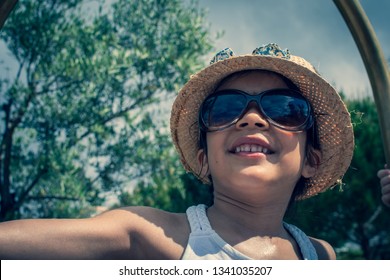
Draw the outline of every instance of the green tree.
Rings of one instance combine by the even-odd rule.
[[[158,142],[166,136],[166,124],[156,114],[156,105],[170,99],[185,80],[201,63],[199,58],[210,50],[210,41],[203,11],[199,9],[196,2],[184,4],[178,0],[153,0],[131,1],[119,0],[105,10],[101,4],[95,10],[86,6],[87,2],[82,0],[46,1],[20,0],[1,31],[0,38],[4,41],[19,67],[14,77],[0,76],[0,119],[0,195],[1,201],[0,220],[28,217],[86,216],[91,214],[93,206],[102,204],[106,193],[116,193],[129,186],[133,180],[154,174],[149,161],[157,157],[151,153],[162,151],[165,145]],[[150,149],[157,145],[161,150]]]
[[[383,167],[385,161],[383,147],[381,139],[376,108],[372,99],[366,98],[361,100],[347,100],[347,104],[350,111],[354,126],[355,146],[354,156],[350,167],[343,179],[344,184],[310,199],[298,203],[290,218],[304,229],[310,235],[325,239],[338,249],[338,257],[344,259],[390,259],[390,211],[381,204],[379,180],[376,176],[377,171]]]

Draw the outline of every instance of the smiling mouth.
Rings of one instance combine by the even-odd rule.
[[[274,152],[260,145],[252,144],[242,144],[244,145],[240,145],[233,148],[230,152],[235,154],[242,153],[248,153],[246,154],[253,153],[258,153],[267,154],[265,155],[273,154]]]

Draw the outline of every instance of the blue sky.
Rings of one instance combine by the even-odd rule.
[[[211,25],[211,33],[224,30],[224,36],[216,42],[216,49],[219,50],[229,46],[238,54],[250,53],[255,47],[271,42],[276,43],[282,48],[288,48],[291,53],[303,57],[312,63],[326,80],[335,86],[338,90],[342,90],[349,96],[355,97],[365,95],[372,95],[370,83],[360,54],[344,20],[332,0],[276,0],[272,1],[266,0],[200,0],[200,5],[208,10],[208,20]],[[386,60],[390,60],[390,0],[359,0],[372,24],[382,48]]]

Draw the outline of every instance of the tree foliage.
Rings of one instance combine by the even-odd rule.
[[[19,66],[14,77],[0,76],[0,121],[0,188],[1,202],[0,219],[12,219],[20,217],[84,216],[90,214],[93,206],[103,203],[105,192],[117,192],[130,185],[131,181],[139,177],[151,174],[153,170],[148,165],[148,154],[156,153],[156,144],[162,151],[165,144],[157,142],[166,136],[163,131],[166,125],[153,111],[153,105],[168,99],[183,83],[186,78],[201,64],[200,58],[211,49],[203,11],[198,9],[196,1],[185,5],[180,1],[153,0],[131,1],[119,0],[106,9],[101,5],[92,9],[83,0],[46,1],[20,0],[1,31],[0,36]]]

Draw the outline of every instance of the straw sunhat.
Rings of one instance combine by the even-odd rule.
[[[218,53],[212,60],[209,66],[192,76],[180,91],[172,107],[170,124],[172,138],[181,160],[186,170],[191,172],[199,177],[201,169],[197,159],[197,153],[199,149],[199,134],[198,115],[200,107],[205,98],[214,91],[221,80],[233,73],[245,70],[261,69],[279,73],[292,81],[312,105],[314,112],[322,156],[321,162],[315,175],[307,181],[307,190],[300,198],[307,198],[325,190],[341,182],[342,177],[349,166],[352,158],[354,145],[353,131],[349,112],[334,88],[320,76],[312,65],[302,58],[291,55],[288,50],[282,50],[275,44],[269,44],[254,50],[252,54],[236,56],[231,49],[226,49]],[[198,178],[205,182],[207,178]]]

